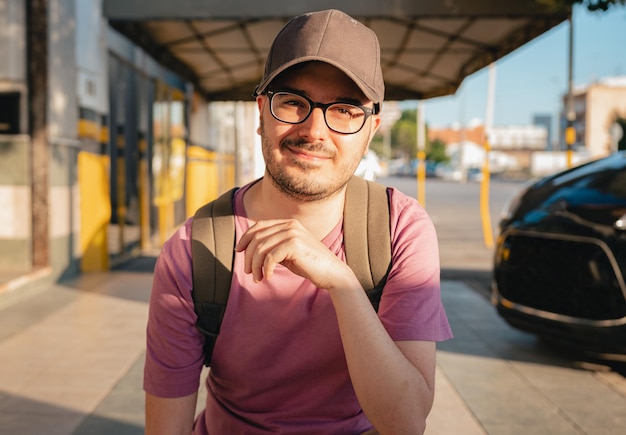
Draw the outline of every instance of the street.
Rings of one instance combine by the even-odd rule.
[[[492,273],[493,249],[486,246],[480,210],[480,183],[475,182],[461,183],[428,178],[426,182],[425,207],[432,219],[437,230],[439,242],[442,280],[461,281],[489,300],[490,290]],[[501,212],[514,195],[523,188],[524,182],[514,181],[490,180],[489,202],[490,216],[494,244],[498,234],[497,227]],[[576,360],[583,360],[599,370],[604,370],[608,367],[626,377],[626,356],[615,356],[610,360],[605,360],[592,356],[579,354],[570,350],[551,347],[550,353],[556,348],[565,361]],[[412,177],[388,177],[379,179],[379,182],[392,186],[413,197],[417,196],[417,180]],[[626,378],[623,386],[626,390]]]
[[[626,380],[610,363],[567,352],[526,333],[511,328],[496,313],[488,298],[492,251],[484,245],[477,204],[480,186],[427,179],[426,207],[435,222],[441,243],[442,273],[442,298],[455,338],[438,344],[434,406],[428,418],[426,435],[517,435],[521,434],[622,435],[626,432]],[[142,386],[147,308],[155,257],[147,254],[113,270],[91,274],[57,284],[0,312],[0,352],[3,356],[0,371],[0,434],[25,434],[88,435],[117,433],[144,434],[144,406]],[[504,203],[519,187],[519,183],[492,182],[491,207],[493,226]],[[409,177],[379,180],[415,196],[417,182]],[[203,407],[205,390],[201,389],[198,407]]]
[[[472,434],[614,434],[626,433],[626,356],[614,356],[609,360],[563,348],[511,327],[500,318],[489,301],[493,248],[486,246],[480,211],[480,183],[460,183],[428,178],[426,182],[425,207],[434,222],[439,237],[443,289],[442,296],[455,336],[454,340],[438,344],[439,392],[430,420],[433,435],[438,431]],[[523,186],[522,182],[491,180],[489,195],[490,224],[495,242],[500,214],[507,203]],[[468,419],[456,429],[446,426],[449,415],[441,404],[455,399],[461,400],[480,425],[477,430]],[[378,181],[393,186],[414,198],[417,194],[417,181],[411,177],[389,177]],[[462,284],[474,290],[474,294],[463,292]],[[451,384],[451,393],[446,387]]]
[[[493,248],[486,246],[480,209],[480,182],[461,183],[428,178],[426,182],[425,207],[436,227],[439,241],[442,279],[461,280],[488,297],[490,286]],[[497,226],[500,215],[507,202],[523,186],[522,182],[491,180],[489,196],[490,222],[485,224],[491,227],[493,241],[497,236]],[[416,198],[417,182],[415,177],[387,177],[379,180],[380,182],[394,187],[406,194]]]

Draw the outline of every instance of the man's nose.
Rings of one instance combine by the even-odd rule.
[[[320,107],[315,107],[309,116],[300,126],[300,135],[303,137],[308,137],[313,141],[319,139],[323,139],[327,137],[330,131],[326,123],[325,118],[324,109]]]

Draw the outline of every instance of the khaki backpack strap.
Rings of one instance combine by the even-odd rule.
[[[343,224],[344,234],[344,244],[347,262],[359,280],[377,310],[378,305],[387,274],[391,265],[391,247],[389,203],[386,186],[354,176],[347,184]]]
[[[205,365],[209,365],[214,345],[217,338],[226,307],[230,290],[234,253],[235,233],[234,215],[232,201],[236,189],[232,189],[199,209],[194,216],[192,226],[192,277],[193,287],[192,292],[195,311],[198,316],[197,327],[205,336]]]

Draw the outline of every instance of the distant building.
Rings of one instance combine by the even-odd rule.
[[[532,125],[521,125],[519,126],[501,126],[492,128],[489,134],[489,142],[493,150],[546,150],[548,142],[548,132],[546,128],[542,126]]]
[[[626,139],[623,132],[619,140],[615,140],[615,131],[626,126],[626,76],[601,79],[585,87],[574,89],[574,106],[576,117],[574,124],[576,135],[575,149],[585,149],[594,158],[603,156],[620,149],[626,149]],[[565,116],[566,111],[567,95],[563,95],[563,110],[560,116],[560,139],[561,149],[565,149],[564,129],[568,125]]]
[[[517,169],[526,169],[530,167],[533,152],[543,151],[547,148],[548,140],[548,131],[546,127],[534,125],[524,125],[520,126],[502,126],[492,127],[488,135],[488,141],[491,153],[491,159],[499,155],[498,166],[503,170],[512,169],[515,165]],[[438,139],[447,144],[447,152],[450,157],[456,150],[450,148],[457,148],[459,144],[472,143],[484,149],[485,131],[483,124],[466,129],[455,128],[435,129],[429,129],[428,136],[431,141]],[[466,158],[467,154],[458,161],[467,166]],[[517,162],[514,166],[512,161]]]
[[[533,125],[545,128],[547,133],[546,142],[547,140],[547,149],[552,150],[554,146],[553,137],[552,116],[548,114],[537,114],[533,116]]]
[[[469,141],[478,144],[482,144],[484,141],[484,125],[477,125],[466,128],[453,127],[441,128],[428,128],[428,137],[429,141],[439,140],[446,144],[461,143],[459,142]]]
[[[537,125],[522,125],[520,126],[500,126],[492,127],[488,136],[490,148],[500,150],[545,150],[548,142],[548,131],[546,127]],[[446,144],[458,143],[468,141],[478,144],[484,144],[485,138],[485,129],[483,125],[479,125],[469,128],[429,128],[428,133],[429,141],[440,140]]]
[[[446,150],[450,158],[450,167],[455,168],[461,171],[461,178],[466,177],[468,170],[482,168],[485,158],[485,150],[484,146],[470,141],[463,141],[456,143],[452,143],[447,146]],[[489,152],[489,165],[491,173],[496,173],[521,169],[517,157],[506,152],[496,150]]]

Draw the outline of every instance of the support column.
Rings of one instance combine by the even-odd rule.
[[[566,160],[567,168],[571,168],[573,165],[573,156],[574,146],[576,142],[576,131],[574,126],[576,119],[576,112],[574,104],[573,85],[573,62],[574,50],[573,9],[572,5],[568,21],[569,26],[568,47],[568,66],[567,64],[568,84],[566,106],[566,116],[567,124],[565,136],[566,148]]]
[[[28,130],[31,140],[31,190],[32,212],[32,264],[34,268],[45,267],[49,265],[49,206],[48,202],[49,182],[49,153],[47,109],[48,101],[48,0],[28,0],[26,4],[27,79],[28,83]]]

